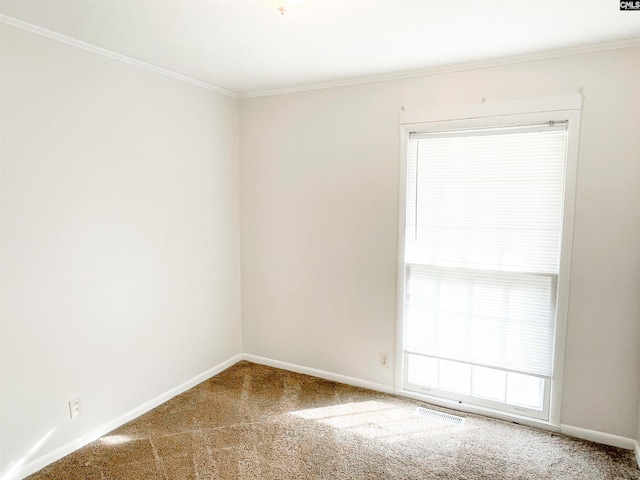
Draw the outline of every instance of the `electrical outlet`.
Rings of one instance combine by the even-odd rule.
[[[68,405],[69,403],[69,409],[70,417],[71,419],[75,419],[77,417],[81,414],[81,407],[80,398],[76,398],[76,399],[69,400]]]
[[[388,368],[389,366],[389,354],[384,352],[381,352],[380,355],[380,366],[384,368]]]

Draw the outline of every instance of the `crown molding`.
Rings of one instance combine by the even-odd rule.
[[[640,37],[618,41],[592,44],[518,55],[458,64],[420,69],[394,73],[360,77],[337,81],[311,84],[287,88],[241,93],[238,98],[244,99],[280,95],[364,84],[429,76],[508,65],[591,53],[635,47],[640,47]]]
[[[227,96],[234,98],[247,99],[296,93],[380,82],[406,79],[488,68],[535,61],[627,48],[640,47],[640,38],[634,38],[618,41],[590,44],[585,45],[478,61],[385,74],[359,77],[335,81],[314,83],[286,88],[240,93],[221,88],[209,83],[168,70],[52,31],[0,13],[0,23],[6,24],[27,31],[128,64]]]
[[[239,94],[235,92],[218,87],[212,84],[159,67],[97,46],[86,42],[69,37],[6,15],[0,14],[0,22],[7,25],[39,35],[100,55],[146,70],[171,78],[230,97],[239,98]]]

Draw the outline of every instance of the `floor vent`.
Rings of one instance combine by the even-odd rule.
[[[444,422],[460,426],[464,425],[464,417],[457,416],[421,407],[416,408],[416,415],[417,415],[435,420]]]

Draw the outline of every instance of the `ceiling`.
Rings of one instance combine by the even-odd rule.
[[[244,96],[342,82],[403,72],[419,71],[513,56],[568,49],[589,45],[640,39],[640,12],[620,11],[618,0],[135,0],[0,0],[0,11],[5,22],[24,27],[35,26]],[[289,10],[282,16],[277,9],[281,3]]]

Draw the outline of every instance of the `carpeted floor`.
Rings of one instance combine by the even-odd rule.
[[[415,415],[415,409],[422,403],[246,362],[240,363],[31,476],[28,480],[195,479],[256,479],[260,480],[355,479],[442,479],[471,480],[532,479],[575,480],[640,479],[640,474],[632,452],[487,418],[465,414],[466,420],[462,427]]]

